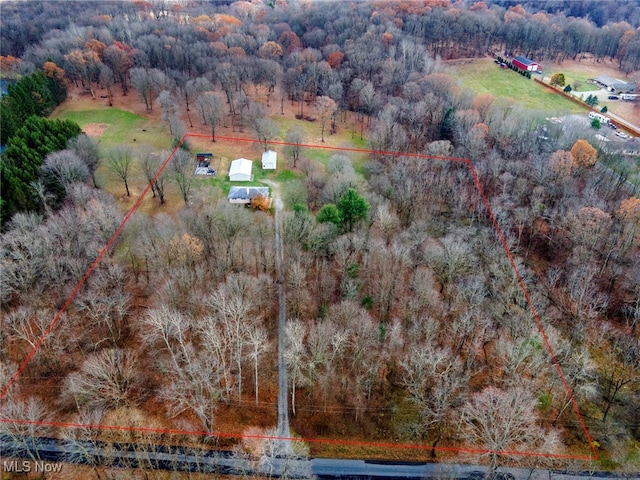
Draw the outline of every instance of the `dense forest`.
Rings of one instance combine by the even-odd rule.
[[[640,199],[601,163],[615,156],[589,144],[589,132],[547,124],[538,112],[462,88],[445,60],[508,52],[548,60],[614,61],[627,75],[640,70],[640,6],[635,2],[607,2],[523,1],[451,2],[447,0],[314,3],[278,0],[274,2],[3,2],[0,46],[2,74],[19,80],[2,100],[2,121],[12,126],[2,160],[0,418],[28,420],[31,424],[0,423],[3,434],[60,435],[68,439],[129,441],[143,449],[170,439],[158,434],[56,428],[38,421],[197,431],[170,441],[212,445],[208,435],[229,427],[224,417],[238,419],[237,433],[263,434],[275,425],[278,302],[273,215],[195,196],[188,171],[191,156],[179,147],[163,176],[153,176],[169,153],[129,144],[105,149],[70,123],[43,119],[71,88],[91,97],[129,97],[142,103],[149,116],[158,110],[173,145],[194,126],[207,128],[214,140],[222,127],[267,142],[286,139],[287,168],[300,176],[302,189],[285,193],[281,222],[287,297],[286,358],[292,431],[303,437],[423,442],[431,459],[488,461],[493,473],[499,464],[638,470],[640,461]],[[126,214],[95,177],[102,170],[120,179],[129,197],[128,179],[133,168],[143,172],[161,206],[168,183],[176,186],[185,205],[173,213],[135,213],[79,292],[73,292]],[[314,123],[324,140],[335,127],[366,143],[367,156],[340,151],[319,162],[306,147],[303,129],[278,127],[280,120]],[[601,460],[598,464],[501,454],[520,451],[585,456],[597,450]],[[218,440],[239,455],[265,456],[266,447]],[[441,451],[440,447],[471,446],[486,452],[475,456]],[[26,92],[40,92],[27,117],[19,99]],[[94,478],[110,478],[110,465],[94,464]]]

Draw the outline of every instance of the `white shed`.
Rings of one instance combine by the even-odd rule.
[[[262,153],[262,169],[266,170],[267,169],[276,169],[277,155],[275,151],[269,150]]]
[[[250,181],[253,179],[252,170],[252,161],[244,158],[240,158],[231,162],[229,170],[229,179],[232,181]]]

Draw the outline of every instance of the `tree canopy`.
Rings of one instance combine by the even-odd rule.
[[[39,170],[48,154],[65,148],[68,141],[82,132],[80,128],[75,122],[59,120],[51,120],[31,115],[9,140],[0,162],[2,210],[1,216],[3,223],[10,219],[17,211],[40,211],[41,208],[31,189],[31,184],[39,179]]]

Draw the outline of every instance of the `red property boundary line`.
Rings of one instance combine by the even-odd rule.
[[[154,433],[207,436],[214,436],[222,438],[247,438],[301,441],[310,443],[400,449],[427,450],[481,454],[497,454],[510,456],[551,458],[581,460],[599,460],[598,452],[586,426],[573,395],[521,276],[475,170],[470,159],[427,155],[423,154],[394,152],[322,145],[304,144],[295,144],[279,141],[271,141],[267,144],[283,146],[296,146],[334,151],[362,153],[458,162],[467,165],[482,199],[513,270],[519,285],[524,294],[545,344],[591,450],[592,456],[512,451],[499,451],[483,449],[459,447],[433,447],[426,445],[352,441],[315,438],[299,438],[237,434],[225,432],[209,432],[167,429],[157,429],[57,422],[36,422],[17,419],[0,419],[0,423],[72,428],[87,428],[108,431],[136,431]],[[111,237],[36,343],[7,383],[0,392],[0,401],[4,398],[46,339],[52,332],[64,313],[88,278],[98,265],[139,206],[153,184],[162,173],[177,151],[188,137],[212,139],[211,135],[197,134],[185,134],[161,166],[153,178],[142,192]],[[217,136],[216,140],[263,144],[264,142],[253,139],[233,137]]]

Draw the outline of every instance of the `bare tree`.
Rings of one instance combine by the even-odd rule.
[[[119,349],[104,349],[97,353],[90,355],[83,363],[79,371],[73,372],[65,379],[63,396],[73,405],[82,405],[92,408],[116,408],[126,404],[131,401],[130,395],[135,388],[138,381],[138,373],[136,369],[136,356],[132,351]]]
[[[191,319],[187,316],[162,304],[159,308],[150,310],[143,320],[144,327],[141,332],[147,344],[153,345],[157,342],[161,342],[164,349],[169,352],[171,359],[173,368],[175,372],[181,372],[184,365],[190,361],[194,354],[194,352],[189,335]]]
[[[289,376],[291,384],[291,397],[292,413],[296,415],[296,387],[306,385],[306,379],[304,373],[303,357],[304,357],[306,348],[304,343],[304,339],[306,331],[305,326],[299,320],[291,319],[287,321],[285,334],[286,342],[285,359],[289,372]]]
[[[130,193],[128,181],[133,163],[133,154],[131,148],[124,146],[119,146],[111,149],[107,152],[105,165],[108,171],[115,177],[123,182],[126,190],[126,195],[130,197]]]
[[[211,295],[208,304],[222,324],[224,333],[227,338],[227,343],[230,348],[230,360],[235,363],[236,381],[238,388],[238,399],[241,399],[242,391],[242,365],[247,354],[246,345],[252,325],[257,325],[257,317],[251,312],[255,307],[253,300],[257,295],[256,284],[252,278],[243,274],[236,274],[228,277],[226,282],[220,285]]]
[[[468,376],[464,371],[462,362],[450,351],[427,345],[413,347],[408,353],[400,364],[403,369],[403,380],[406,386],[412,402],[418,410],[418,418],[415,424],[409,426],[410,430],[414,432],[421,438],[428,437],[432,446],[431,454],[432,458],[436,458],[436,447],[452,424],[455,408],[462,403],[464,389],[468,380]]]
[[[147,69],[135,67],[129,70],[129,76],[131,85],[142,97],[145,103],[147,112],[152,111],[152,97],[151,99],[153,83]],[[124,88],[124,81],[123,83],[123,90]]]
[[[51,435],[51,428],[42,424],[51,421],[46,405],[37,399],[31,398],[20,400],[14,395],[3,399],[2,409],[0,409],[0,420],[5,420],[0,422],[0,434],[8,438],[10,442],[9,447],[3,451],[3,457],[22,457],[25,453],[32,462],[41,460],[40,454],[33,439]]]
[[[185,204],[188,204],[189,197],[193,184],[193,171],[194,165],[189,152],[179,148],[174,155],[171,162],[171,168],[173,172],[173,179],[178,186],[180,192]]]
[[[271,478],[273,476],[284,479],[300,478],[301,479],[309,479],[314,478],[311,471],[311,465],[309,461],[309,449],[307,445],[301,441],[284,441],[277,438],[269,438],[277,436],[276,428],[265,431],[265,437],[262,441],[260,447],[260,456],[258,461],[258,465],[261,470]]]
[[[44,164],[41,168],[41,172],[46,188],[57,196],[60,202],[72,184],[87,181],[89,177],[89,171],[86,165],[76,154],[73,150],[66,149],[51,153],[45,157]]]
[[[448,237],[442,238],[442,250],[431,253],[432,257],[432,265],[438,279],[443,286],[444,291],[461,276],[471,271],[474,265],[475,258],[470,251],[468,244],[462,238]]]
[[[590,263],[582,263],[572,269],[567,282],[568,301],[565,301],[565,310],[579,318],[594,318],[599,314],[605,310],[609,302],[609,298],[607,294],[600,291],[598,284],[598,277],[599,269]]]
[[[258,406],[259,402],[259,363],[261,356],[268,352],[272,349],[272,345],[269,343],[266,329],[261,326],[254,326],[248,330],[247,343],[249,347],[249,356],[253,362],[254,370],[254,381],[255,401],[255,405]]]
[[[92,179],[94,187],[97,187],[95,173],[100,162],[100,154],[98,148],[98,142],[93,138],[85,134],[81,134],[67,142],[67,147],[75,152],[78,157],[86,164]]]
[[[324,133],[328,119],[332,119],[337,109],[336,102],[329,97],[325,96],[321,96],[316,99],[315,111],[318,116],[320,120],[321,128],[321,141],[324,142]]]
[[[96,326],[103,328],[110,343],[114,346],[120,345],[126,337],[128,328],[128,314],[132,307],[132,294],[128,291],[126,282],[127,278],[126,271],[119,265],[108,264],[104,269],[97,270],[90,279],[88,287],[76,300],[77,310]]]
[[[487,451],[484,455],[489,457],[489,469],[487,478],[493,479],[500,462],[502,452],[512,452],[524,449],[531,452],[541,451],[546,452],[559,447],[559,439],[556,431],[546,430],[539,425],[536,412],[537,400],[528,389],[520,386],[503,390],[493,387],[488,387],[476,394],[462,406],[460,427],[461,433],[467,441]]]
[[[215,414],[218,401],[224,397],[222,384],[223,380],[220,364],[217,357],[209,356],[209,351],[205,350],[202,355],[192,358],[191,362],[183,366],[177,374],[173,376],[171,383],[160,391],[160,398],[166,403],[170,416],[175,417],[186,411],[193,412],[207,432],[213,432],[215,424]],[[213,328],[208,334],[217,335]],[[211,342],[211,337],[207,340]]]
[[[626,388],[636,392],[640,386],[640,341],[637,336],[630,336],[616,332],[612,327],[605,332],[605,337],[609,343],[609,348],[604,348],[602,352],[605,356],[600,368],[599,374],[605,406],[601,422],[606,422],[612,406]]]
[[[252,107],[251,112],[251,125],[258,139],[264,143],[264,150],[266,151],[268,147],[268,141],[272,139],[278,135],[279,129],[278,124],[268,117],[266,112],[260,105]]]
[[[110,456],[110,445],[107,443],[102,444],[99,439],[101,434],[99,429],[92,427],[79,427],[75,426],[63,430],[62,435],[65,446],[65,451],[64,458],[66,462],[86,465],[93,469],[97,479],[108,478],[105,470],[111,466],[113,457]],[[89,425],[93,426],[100,425],[103,420],[105,413],[103,409],[95,409],[87,410],[80,407],[79,412],[74,418],[73,423],[80,425]]]
[[[160,105],[162,109],[161,119],[168,123],[170,118],[177,114],[177,103],[175,98],[170,91],[166,90],[162,90],[158,95],[157,100]],[[170,132],[172,135],[173,137],[173,132]]]
[[[56,311],[45,309],[36,309],[22,306],[3,316],[2,327],[12,340],[20,342],[16,345],[24,346],[25,351],[24,355],[36,347],[41,338],[44,338],[37,353],[38,366],[48,372],[57,371],[63,368],[65,358],[63,353],[72,340],[66,322],[66,314],[59,319],[56,335],[45,335],[56,315]]]
[[[197,98],[201,94],[212,89],[211,81],[203,77],[199,77],[197,78],[188,80],[184,86],[179,90],[182,97],[185,101],[186,110],[191,128],[193,125],[190,114],[191,105]]]
[[[212,142],[216,141],[215,136],[216,128],[218,124],[223,117],[224,113],[224,101],[218,93],[210,92],[204,92],[198,96],[197,101],[202,113],[204,123],[210,126],[212,134]]]
[[[112,89],[115,82],[115,77],[110,67],[104,64],[100,64],[99,69],[99,81],[101,86],[107,90],[107,94],[109,101],[109,106],[113,106],[113,93]]]
[[[150,146],[144,146],[138,149],[137,156],[139,159],[139,165],[146,178],[147,182],[151,183],[152,196],[160,198],[160,204],[162,205],[166,203],[165,194],[166,185],[169,178],[166,167],[163,171],[153,182],[153,180],[163,163],[163,158],[166,158],[169,154],[169,152],[163,151],[159,153],[153,152]]]
[[[286,133],[285,141],[290,144],[285,147],[285,149],[292,158],[293,162],[293,168],[296,168],[296,163],[299,159],[302,148],[300,145],[306,141],[306,135],[304,130],[301,126],[297,125],[289,129]]]
[[[368,290],[373,297],[379,308],[380,322],[387,322],[390,318],[392,308],[397,302],[397,297],[401,290],[402,284],[400,280],[405,274],[410,262],[409,248],[398,241],[387,247],[382,240],[374,239],[364,262],[366,270],[363,275],[367,280]]]

